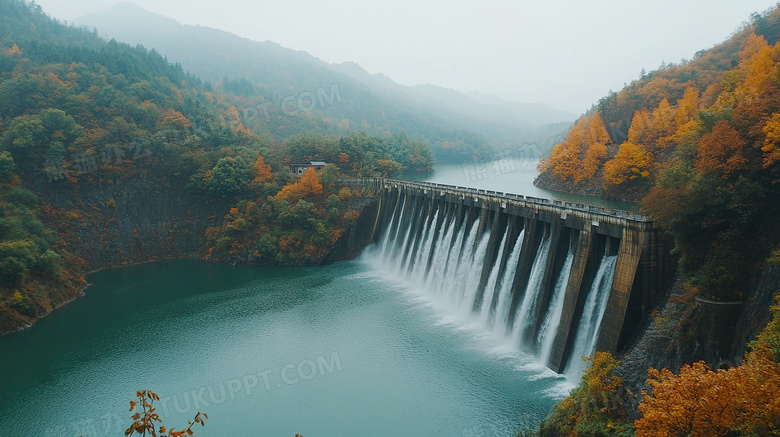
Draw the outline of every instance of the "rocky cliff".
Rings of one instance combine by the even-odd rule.
[[[48,182],[33,177],[27,178],[26,185],[38,193],[42,220],[49,228],[56,230],[59,236],[60,253],[65,254],[65,275],[69,280],[46,285],[35,311],[29,315],[20,314],[16,311],[0,311],[0,334],[25,328],[57,308],[83,295],[83,289],[87,284],[83,274],[103,269],[164,259],[202,258],[207,228],[222,225],[225,216],[235,203],[235,199],[217,196],[186,187],[183,181],[161,175],[137,173],[133,176],[111,179],[99,172],[79,181],[58,181]],[[358,256],[362,249],[371,242],[371,233],[376,213],[377,202],[370,198],[355,198],[346,207],[359,212],[354,224],[346,229],[325,256],[306,265],[313,265],[347,260]]]

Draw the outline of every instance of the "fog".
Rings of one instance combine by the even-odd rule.
[[[638,77],[642,69],[654,70],[663,62],[677,62],[724,40],[755,12],[767,10],[775,0],[686,0],[659,0],[652,2],[597,0],[586,2],[567,0],[553,2],[503,1],[476,2],[472,1],[346,0],[335,2],[308,0],[280,1],[234,0],[227,2],[208,0],[135,0],[136,4],[150,11],[173,18],[182,23],[218,28],[258,41],[270,40],[292,49],[303,50],[328,62],[355,61],[371,73],[383,73],[403,85],[433,84],[462,91],[492,94],[505,99],[527,102],[542,102],[567,111],[582,113],[610,90],[617,90]],[[114,1],[82,0],[37,0],[45,11],[60,19],[71,20],[85,13],[98,11]]]

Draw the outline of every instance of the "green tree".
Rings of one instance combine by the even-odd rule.
[[[211,171],[207,182],[209,191],[222,195],[232,195],[247,188],[251,174],[250,166],[240,157],[236,158],[230,157],[224,157],[219,159],[214,167]]]
[[[8,182],[11,178],[14,173],[15,169],[15,164],[10,152],[6,151],[2,151],[0,154],[0,182]]]

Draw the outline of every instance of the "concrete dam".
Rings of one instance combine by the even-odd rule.
[[[442,298],[524,352],[533,355],[557,373],[579,372],[584,367],[580,358],[598,351],[621,352],[631,343],[652,308],[658,294],[674,277],[674,265],[668,253],[671,246],[667,236],[642,214],[497,192],[437,184],[386,179],[351,179],[349,185],[376,193],[378,204],[371,228],[371,238],[376,256],[397,275]]]

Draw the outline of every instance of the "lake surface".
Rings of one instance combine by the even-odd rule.
[[[638,211],[638,205],[630,203],[606,200],[598,197],[572,194],[539,188],[533,185],[533,181],[538,175],[536,168],[539,163],[538,159],[525,159],[520,156],[514,156],[490,162],[468,161],[461,165],[454,164],[438,165],[432,173],[418,175],[404,175],[404,179],[424,181],[457,186],[462,186],[549,199],[598,206],[613,209],[619,209],[633,211]]]
[[[197,428],[196,436],[374,436],[511,436],[519,430],[534,428],[551,411],[552,405],[572,388],[571,384],[469,319],[458,314],[384,268],[369,251],[359,260],[324,267],[302,268],[237,267],[190,260],[157,262],[91,274],[85,297],[54,312],[27,331],[0,337],[0,437],[55,436],[121,436],[130,423],[128,407],[137,390],[150,389],[161,395],[158,410],[166,426],[180,428],[200,410],[211,416],[204,429]],[[443,166],[426,178],[435,182],[582,202],[583,197],[570,197],[532,187],[535,164],[467,182],[463,166]]]
[[[91,285],[85,297],[54,312],[27,331],[0,338],[0,436],[119,436],[129,424],[128,403],[139,389],[151,388],[163,398],[158,410],[167,425],[180,427],[200,409],[211,416],[197,436],[340,436],[355,435],[376,436],[509,436],[518,430],[536,426],[568,387],[561,378],[542,368],[510,346],[489,339],[478,327],[471,327],[369,262],[356,261],[314,268],[235,267],[188,260],[159,262],[90,274]]]

